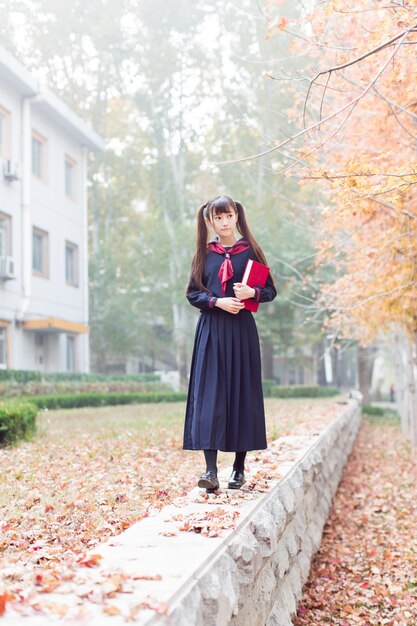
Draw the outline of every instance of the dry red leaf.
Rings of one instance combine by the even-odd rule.
[[[98,566],[99,559],[85,556],[100,543],[117,535],[132,524],[187,493],[194,487],[203,465],[203,456],[184,452],[179,445],[182,434],[183,407],[179,405],[138,405],[129,407],[115,407],[111,409],[115,421],[111,427],[102,425],[108,418],[108,408],[90,410],[88,424],[82,410],[78,422],[74,412],[58,411],[46,417],[40,416],[42,435],[20,446],[0,449],[0,473],[2,477],[2,500],[0,504],[2,568],[7,569],[8,602],[36,607],[39,612],[48,602],[46,571],[55,571],[62,581],[62,587],[80,576],[79,565],[90,567]],[[309,434],[321,429],[343,411],[332,399],[308,401],[308,412],[305,402],[267,398],[266,407],[270,441],[272,432],[286,434]],[[215,495],[200,494],[209,505],[234,505],[238,502],[252,497],[252,491],[243,489],[236,494],[221,492]],[[104,584],[95,589],[82,587],[76,592],[82,603],[106,603],[106,592],[119,593],[113,586]],[[214,518],[196,523],[197,532],[212,537],[222,532],[222,519]],[[149,429],[136,432],[118,423],[127,417],[149,421]],[[284,446],[264,453],[276,462],[284,459],[289,449]],[[165,411],[171,426],[155,428],[155,421],[160,420]],[[261,492],[268,481],[263,476],[253,487],[253,493]],[[232,456],[221,453],[218,460],[221,468],[228,466]],[[169,485],[166,478],[173,466],[177,469]],[[34,583],[37,573],[43,576],[44,585]],[[177,421],[173,426],[171,418],[173,411],[178,413]],[[59,611],[58,605],[51,603],[50,612]],[[4,596],[0,603],[5,611],[6,601]],[[248,455],[249,467],[255,455]],[[183,522],[183,515],[178,515],[177,522]],[[270,465],[265,464],[264,469],[271,470]],[[50,585],[56,584],[52,575]],[[234,524],[233,519],[223,523]],[[31,506],[26,510],[27,500]]]
[[[85,555],[85,554],[76,560],[78,564],[88,567],[93,567],[98,566],[102,557],[100,554],[91,554]]]
[[[410,529],[410,523],[415,517],[415,503],[417,499],[417,460],[403,436],[397,422],[376,424],[364,422],[346,466],[324,532],[321,546],[313,562],[308,580],[304,588],[294,626],[308,626],[325,623],[349,626],[415,626],[417,622],[417,582],[415,576],[417,539]],[[376,506],[383,501],[384,506]]]
[[[49,593],[53,591],[57,587],[62,583],[61,579],[57,572],[47,570],[42,572],[38,572],[35,577],[35,585],[41,588],[42,593]]]
[[[13,595],[12,595],[6,591],[5,593],[0,594],[0,616],[4,615],[6,608],[7,602],[11,601],[13,599]]]
[[[121,611],[120,608],[114,605],[108,605],[103,608],[103,612],[107,614],[108,615],[114,616],[116,615],[120,615]]]

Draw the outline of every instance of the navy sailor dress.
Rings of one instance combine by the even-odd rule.
[[[183,449],[204,450],[208,449],[234,452],[265,449],[267,447],[261,373],[261,363],[259,339],[255,321],[251,312],[244,308],[234,315],[214,306],[216,300],[223,296],[218,273],[226,255],[208,250],[203,281],[207,291],[198,290],[191,279],[187,289],[187,298],[192,305],[201,310],[196,328],[190,374],[184,431]],[[235,297],[232,283],[241,282],[248,259],[257,259],[250,247],[230,256],[234,273],[226,285],[225,297]],[[272,301],[276,296],[276,290],[270,276],[264,288],[257,285],[255,299],[261,303]],[[238,243],[244,242],[243,237]]]

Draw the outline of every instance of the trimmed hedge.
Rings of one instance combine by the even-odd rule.
[[[60,381],[75,381],[98,382],[102,381],[106,382],[115,381],[160,382],[160,375],[149,373],[144,373],[132,375],[119,375],[92,373],[66,372],[45,372],[29,370],[0,369],[0,381],[13,381],[23,383],[34,381],[59,382]]]
[[[277,386],[276,381],[272,379],[263,379],[262,382],[263,392],[264,396],[269,397],[272,395],[272,389]]]
[[[46,381],[32,381],[24,383],[13,381],[0,381],[0,397],[11,399],[11,398],[22,399],[29,396],[62,395],[84,393],[120,393],[167,392],[172,391],[172,387],[159,381],[147,382],[127,381],[58,381],[54,382]]]
[[[304,398],[327,397],[335,396],[341,393],[337,388],[331,387],[299,385],[281,386],[277,385],[273,387],[272,386],[270,396],[278,398]]]
[[[379,416],[384,416],[385,412],[385,409],[381,407],[377,407],[366,404],[362,406],[362,412],[365,414]]]
[[[0,445],[5,445],[12,444],[21,439],[28,438],[36,432],[36,417],[38,412],[38,408],[35,404],[27,402],[14,402],[0,403]]]
[[[84,407],[149,403],[185,401],[187,397],[185,392],[154,391],[156,392],[125,392],[83,393],[59,394],[27,396],[25,404],[29,403],[41,409],[79,408]],[[269,396],[284,398],[307,398],[332,396],[340,394],[339,389],[327,387],[294,385],[292,386],[271,386]]]
[[[186,394],[181,392],[136,392],[131,393],[89,393],[67,394],[60,394],[41,396],[32,396],[27,399],[40,408],[54,409],[65,408],[72,408],[130,404],[184,401],[186,398]]]

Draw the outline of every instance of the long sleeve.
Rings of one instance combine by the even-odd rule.
[[[215,305],[217,298],[211,292],[201,291],[197,289],[192,279],[191,278],[189,284],[187,288],[186,296],[191,305],[195,306],[201,310],[208,310],[212,309]]]
[[[258,286],[254,287],[256,293],[255,294],[254,300],[261,303],[269,302],[275,299],[277,292],[270,275],[269,275],[266,283],[264,287]]]

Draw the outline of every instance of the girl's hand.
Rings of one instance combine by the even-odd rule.
[[[223,298],[218,298],[215,304],[215,306],[224,310],[232,314],[237,314],[244,307],[244,303],[236,298],[230,297],[225,297]]]
[[[242,283],[234,283],[234,286],[233,286],[236,298],[240,300],[242,300],[255,297],[256,292],[254,288],[250,287],[249,286]]]

